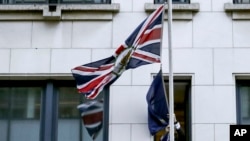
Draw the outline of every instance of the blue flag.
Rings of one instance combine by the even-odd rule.
[[[167,104],[165,96],[165,91],[164,84],[162,76],[162,71],[160,70],[157,75],[154,79],[148,92],[146,98],[148,105],[148,127],[151,134],[152,135],[154,135],[159,131],[163,129],[169,124],[169,120],[168,115],[169,113]]]

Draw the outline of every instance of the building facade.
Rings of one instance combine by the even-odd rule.
[[[0,0],[0,112],[0,141],[91,141],[90,137],[82,123],[77,106],[87,100],[77,93],[76,85],[71,73],[71,69],[79,65],[88,63],[111,56],[114,52],[143,20],[158,7],[161,0],[73,0],[49,1],[45,0]],[[172,31],[174,86],[175,98],[175,114],[185,132],[187,141],[229,141],[229,125],[242,124],[250,124],[250,39],[250,0],[173,0],[173,27]],[[97,136],[96,141],[158,141],[161,135],[151,136],[148,129],[148,121],[146,95],[153,78],[160,68],[160,64],[152,64],[125,71],[120,78],[100,95],[98,99],[104,99],[104,120],[103,127]],[[162,46],[162,65],[166,87],[168,89],[168,34],[167,11],[165,15]]]

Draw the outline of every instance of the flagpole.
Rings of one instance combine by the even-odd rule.
[[[164,22],[165,11],[166,1],[163,5],[162,19],[162,25],[161,32],[161,36],[160,49],[160,59],[161,61],[160,66],[161,64],[160,69],[162,69],[162,55],[163,45],[162,47],[163,41],[163,36]]]
[[[168,0],[168,41],[169,49],[168,47],[169,59],[169,118],[170,134],[170,141],[174,141],[174,88],[173,73],[173,69],[172,52],[172,0]]]
[[[162,47],[163,41],[162,43],[163,39],[163,28],[164,30],[163,26],[164,28],[164,23],[165,11],[166,1],[163,5],[164,11],[163,9],[162,18],[162,26],[161,35],[160,50],[161,63],[160,64],[160,70],[162,70],[162,55],[163,45]],[[167,106],[170,105],[168,103],[168,99],[166,93],[166,89],[164,85],[164,90],[165,98]],[[163,78],[163,83],[161,84],[164,84],[164,80]]]

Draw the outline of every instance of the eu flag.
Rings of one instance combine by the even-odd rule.
[[[169,110],[168,112],[168,107],[165,96],[165,89],[163,80],[162,75],[162,71],[160,70],[157,75],[154,79],[151,85],[147,94],[146,98],[148,105],[148,127],[151,134],[152,135],[154,135],[159,131],[163,129],[167,126],[169,122],[168,118]]]

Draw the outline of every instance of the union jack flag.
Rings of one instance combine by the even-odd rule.
[[[91,101],[78,105],[77,109],[78,108],[82,118],[82,121],[87,131],[93,140],[98,136],[98,134],[102,128],[103,124],[103,100],[93,100],[95,101]]]
[[[164,8],[164,4],[157,9],[142,22],[132,33],[125,41],[125,43],[120,46],[111,57],[110,57],[94,62],[79,66],[72,69],[72,73],[75,79],[77,84],[77,88],[79,93],[83,93],[88,99],[94,99],[102,91],[104,87],[110,85],[126,70],[136,68],[140,66],[155,63],[160,63],[160,52],[162,29],[162,19]]]

